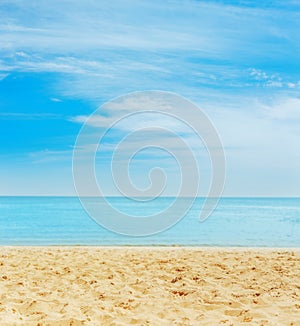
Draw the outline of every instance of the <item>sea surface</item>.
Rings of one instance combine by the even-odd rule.
[[[165,231],[151,236],[135,237],[121,235],[110,231],[99,225],[89,217],[82,207],[77,197],[0,197],[0,245],[172,245],[227,246],[300,247],[300,198],[222,198],[217,208],[208,219],[203,222],[199,222],[199,208],[203,202],[203,198],[197,198],[196,203],[185,217],[180,220],[177,224]],[[143,214],[150,215],[166,208],[175,198],[158,198],[148,204],[137,202],[124,198],[115,197],[110,199],[111,204],[116,206],[120,210],[135,215]]]

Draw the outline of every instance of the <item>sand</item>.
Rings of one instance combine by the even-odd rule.
[[[212,248],[100,247],[1,247],[0,262],[0,325],[164,325],[300,325],[300,250],[279,250]]]

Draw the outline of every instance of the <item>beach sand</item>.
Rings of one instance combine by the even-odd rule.
[[[300,250],[258,249],[153,247],[1,247],[0,262],[0,325],[195,325],[300,325]]]

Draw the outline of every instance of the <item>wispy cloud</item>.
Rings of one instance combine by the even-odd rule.
[[[55,119],[59,119],[63,118],[63,116],[58,114],[44,113],[25,113],[7,112],[0,112],[0,120],[36,120]]]
[[[285,88],[292,89],[298,87],[298,81],[294,73],[288,78],[282,76],[272,67],[263,72],[260,67],[265,62],[266,54],[276,67],[289,61],[290,65],[298,60],[296,54],[299,49],[299,36],[296,32],[299,28],[299,13],[279,9],[283,6],[266,7],[258,4],[254,6],[245,6],[238,2],[221,3],[212,1],[206,2],[191,1],[187,7],[176,1],[171,5],[156,1],[150,3],[145,1],[136,1],[130,5],[120,1],[105,4],[90,0],[86,4],[53,1],[41,4],[23,4],[15,0],[8,5],[0,6],[2,21],[0,28],[0,36],[2,63],[0,70],[7,72],[48,72],[61,74],[56,87],[63,96],[99,100],[99,89],[110,95],[118,93],[129,90],[150,89],[163,89],[177,91],[187,86],[195,92],[201,87],[216,88],[254,87]],[[20,15],[19,12],[30,12],[32,15]],[[282,22],[288,19],[288,26]],[[251,74],[244,74],[248,68]],[[259,30],[252,27],[260,26]],[[108,91],[113,88],[118,91]]]
[[[1,73],[0,74],[0,81],[5,79],[9,74]]]
[[[268,106],[264,105],[263,108],[266,112],[268,116],[274,119],[279,120],[283,120],[288,121],[292,123],[300,123],[300,98],[287,98],[285,99],[281,99],[276,103],[272,105],[274,106]]]
[[[51,98],[49,99],[53,102],[62,102],[62,100],[58,98]]]
[[[33,152],[31,152],[27,154],[29,159],[31,163],[36,164],[46,164],[56,162],[69,162],[70,164],[72,157],[72,150],[55,150],[57,151],[51,150],[46,149],[44,150]]]
[[[106,2],[94,0],[80,1],[26,1],[12,0],[0,2],[0,71],[1,93],[7,101],[1,101],[0,120],[37,120],[70,119],[74,124],[65,122],[66,131],[62,138],[70,137],[72,141],[63,143],[68,146],[74,140],[81,124],[85,122],[92,110],[114,97],[133,91],[157,89],[176,92],[192,100],[204,109],[215,123],[228,153],[229,171],[237,189],[241,189],[241,180],[245,180],[245,190],[251,183],[258,182],[253,187],[261,187],[265,175],[262,171],[272,170],[265,185],[268,189],[275,183],[277,171],[290,171],[288,175],[299,174],[299,109],[300,75],[299,59],[300,43],[300,8],[297,1],[272,1],[272,6],[263,1],[214,0],[200,1],[192,0],[185,4],[180,1],[110,1]],[[59,152],[51,147],[51,151],[38,151],[30,157],[36,162],[69,161],[69,153]],[[192,137],[179,126],[170,122],[149,117],[148,121],[142,119],[134,120],[136,124],[147,126],[151,124],[172,128],[184,135],[193,146],[197,146]],[[107,128],[114,120],[114,110],[122,110],[120,107],[106,107],[107,111],[88,122],[95,128]],[[115,135],[130,130],[130,125],[123,122]],[[162,144],[174,146],[171,139],[161,138]],[[38,89],[34,99],[29,98],[33,89]],[[52,132],[44,137],[53,137],[55,128],[49,128]],[[94,149],[95,144],[89,144],[84,150]],[[289,181],[285,181],[286,192],[290,187]],[[137,144],[128,144],[128,151]],[[112,144],[108,141],[106,145],[109,151]],[[18,92],[18,97],[8,95]],[[57,130],[64,129],[60,123]],[[296,177],[295,188],[299,189]],[[128,114],[136,109],[132,107]],[[60,104],[50,103],[64,101]],[[31,99],[33,106],[28,105]]]

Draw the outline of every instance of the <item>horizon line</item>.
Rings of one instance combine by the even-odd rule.
[[[49,197],[58,198],[78,198],[82,197],[87,198],[126,198],[130,199],[137,198],[151,198],[153,197],[145,196],[139,196],[129,197],[112,195],[104,196],[79,196],[81,197],[74,195],[0,195],[0,198],[9,197],[36,197],[45,198]],[[300,199],[300,196],[221,196],[220,199],[225,198],[271,198],[269,199],[283,198]],[[152,199],[161,198],[193,198],[191,197],[198,198],[205,198],[210,199],[215,198],[217,197],[198,196],[194,197],[195,196],[159,196]]]

